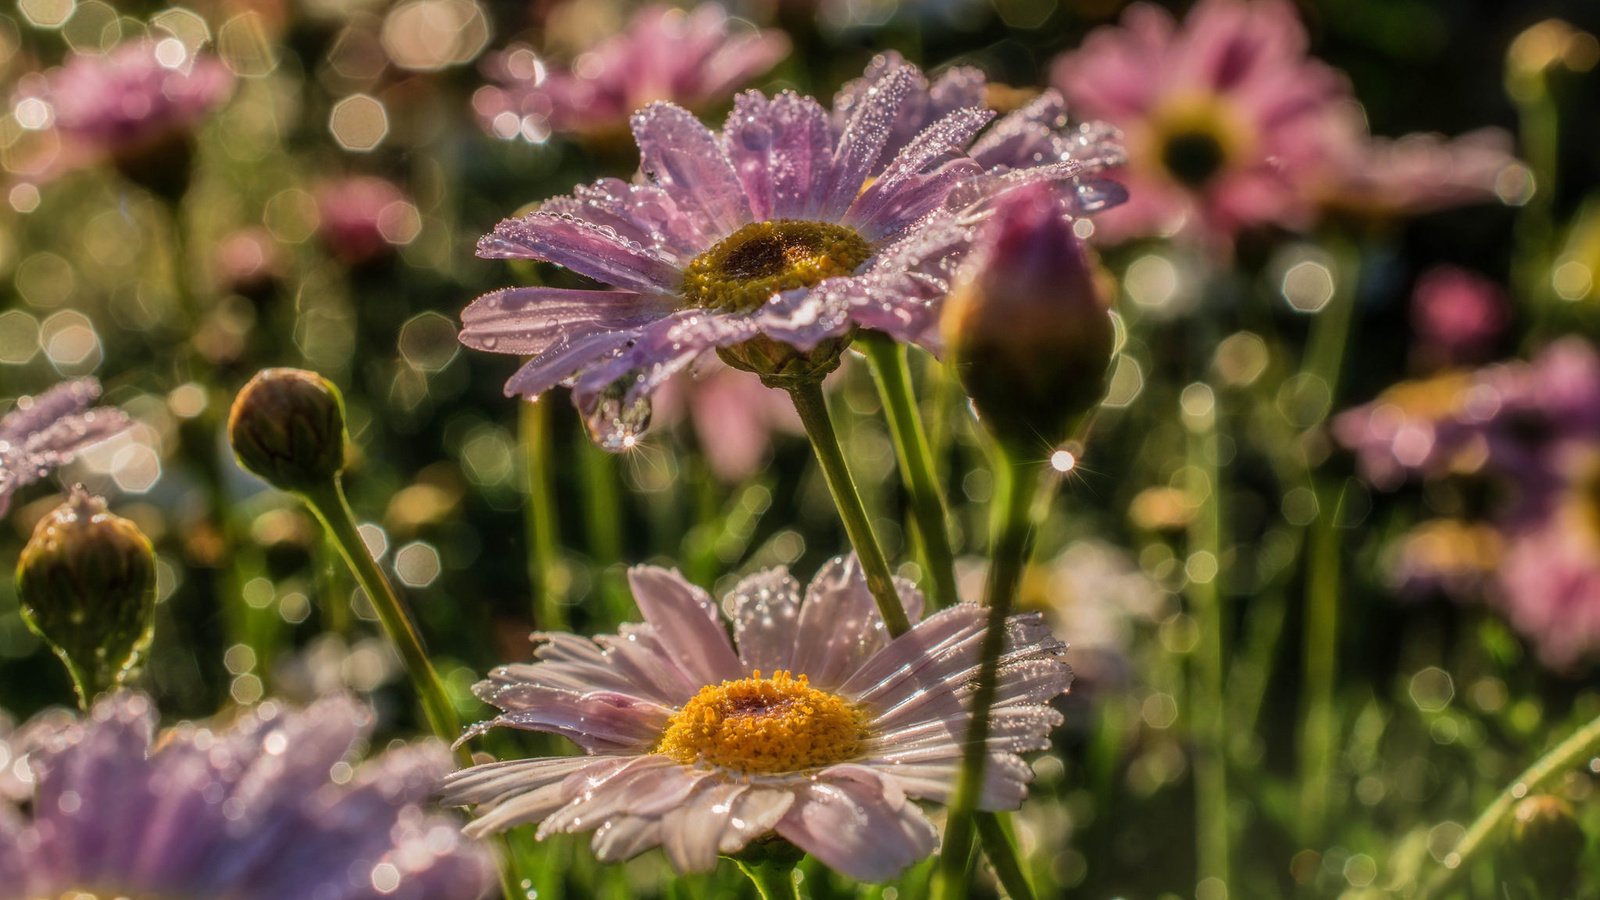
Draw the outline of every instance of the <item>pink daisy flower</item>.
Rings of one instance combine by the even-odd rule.
[[[1600,651],[1600,441],[1562,441],[1546,449],[1544,476],[1525,486],[1522,500],[1498,523],[1506,545],[1493,595],[1514,627],[1533,641],[1542,662],[1555,669],[1571,669]]]
[[[541,142],[552,134],[600,135],[626,131],[632,112],[658,100],[670,101],[691,109],[702,109],[726,100],[741,86],[773,67],[790,52],[788,39],[780,31],[738,27],[719,4],[705,3],[688,12],[663,6],[647,6],[636,13],[626,29],[581,55],[567,69],[549,65],[532,48],[516,45],[489,58],[483,69],[494,83],[480,88],[473,97],[473,107],[486,130],[496,137]]]
[[[408,243],[415,234],[420,214],[409,197],[394,183],[378,176],[352,176],[324,183],[317,189],[318,233],[335,257],[348,266],[360,265],[378,258],[398,245]]]
[[[934,344],[939,305],[993,198],[1024,183],[1065,182],[1072,213],[1094,212],[1121,200],[1120,189],[1091,176],[1122,159],[1114,133],[1096,124],[1066,131],[1060,96],[1052,92],[986,128],[995,115],[983,108],[963,107],[937,118],[892,157],[885,152],[902,124],[902,113],[932,91],[917,68],[889,59],[842,93],[836,107],[849,110],[838,129],[818,102],[787,91],[771,99],[753,90],[740,95],[720,135],[678,106],[658,102],[633,115],[633,128],[641,152],[642,184],[605,179],[501,224],[479,242],[480,257],[548,260],[613,289],[511,288],[482,296],[464,311],[461,341],[476,349],[533,357],[506,384],[506,394],[535,397],[560,384],[570,384],[598,442],[610,450],[631,447],[649,420],[649,395],[662,383],[713,350],[728,357],[742,347],[789,347],[803,355],[828,342],[845,342],[856,327],[877,329],[903,340]]]
[[[446,800],[479,807],[468,832],[476,835],[538,821],[538,836],[593,830],[592,847],[602,861],[622,860],[659,845],[680,872],[710,870],[718,858],[772,832],[844,874],[870,882],[890,879],[934,850],[938,833],[915,800],[945,801],[956,783],[987,612],[967,603],[939,611],[896,639],[888,638],[855,559],[838,558],[825,566],[805,591],[781,568],[750,576],[732,591],[721,607],[674,571],[641,566],[629,574],[646,623],[592,640],[568,634],[539,634],[535,663],[504,666],[478,686],[478,694],[505,712],[470,733],[506,726],[561,734],[581,746],[587,755],[507,761],[478,766],[454,775],[446,782]],[[1064,649],[1034,615],[1015,616],[1009,622],[981,806],[991,810],[1016,808],[1024,799],[1032,771],[1019,754],[1044,748],[1061,715],[1046,704],[1067,689],[1071,671],[1059,658]],[[922,597],[907,584],[899,592],[913,622],[921,615]],[[731,618],[735,640],[729,638],[722,612]]]
[[[0,515],[4,515],[15,491],[48,475],[51,471],[72,461],[78,453],[127,429],[131,423],[126,414],[113,407],[90,408],[101,392],[99,383],[92,377],[62,383],[35,397],[23,397],[0,421]]]
[[[1342,75],[1307,56],[1307,35],[1292,5],[1284,0],[1200,0],[1181,25],[1162,9],[1143,3],[1128,8],[1119,27],[1101,27],[1088,35],[1081,47],[1057,59],[1052,80],[1078,113],[1107,120],[1126,133],[1129,161],[1125,176],[1130,202],[1096,222],[1098,233],[1112,240],[1189,231],[1225,240],[1244,228],[1266,224],[1296,227],[1308,223],[1315,209],[1313,189],[1324,165],[1326,120],[1347,93]]]
[[[427,809],[426,802],[451,757],[437,741],[394,749],[356,767],[345,760],[371,730],[371,712],[345,697],[327,698],[302,711],[290,712],[274,703],[261,704],[218,731],[185,723],[157,737],[153,704],[142,694],[124,692],[104,697],[85,717],[42,716],[0,744],[5,757],[20,760],[12,771],[27,771],[27,797],[0,797],[0,891],[7,897],[225,897],[234,900],[377,900],[388,897],[412,900],[471,900],[484,896],[495,881],[492,855],[484,847],[462,838],[453,817]]]

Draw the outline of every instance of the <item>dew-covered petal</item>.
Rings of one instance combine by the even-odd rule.
[[[562,783],[570,801],[543,820],[536,832],[541,841],[552,834],[592,830],[615,814],[640,812],[645,805],[662,811],[687,794],[707,773],[688,769],[665,756],[641,755],[628,758],[621,766],[595,773],[578,772]]]
[[[993,116],[992,112],[977,107],[954,111],[930,125],[905,147],[855,200],[845,215],[845,220],[873,241],[897,234],[907,226],[942,205],[951,188],[958,182],[982,171],[975,162],[965,157],[964,148]]]
[[[631,124],[641,153],[641,167],[645,177],[671,195],[679,207],[694,219],[703,234],[712,237],[725,236],[752,220],[752,212],[738,175],[715,135],[689,111],[669,103],[658,102],[634,114]]]
[[[765,674],[791,668],[795,634],[801,606],[799,585],[786,568],[778,567],[759,572],[742,579],[724,599],[724,609],[734,623],[736,642],[740,658],[746,670],[759,670]]]
[[[472,767],[447,778],[440,789],[443,801],[450,804],[478,806],[478,817],[464,827],[465,833],[474,836],[481,836],[521,824],[540,822],[567,803],[579,792],[598,784],[633,761],[633,756],[604,756],[600,757],[565,757],[501,762]]]
[[[648,749],[659,739],[671,711],[655,703],[632,695],[608,691],[578,691],[557,689],[531,684],[501,686],[495,690],[492,701],[506,710],[501,715],[467,729],[466,737],[476,736],[496,727],[511,727],[557,734],[567,738],[590,752],[598,753]]]
[[[661,844],[662,824],[659,818],[623,815],[613,816],[596,830],[590,845],[601,862],[621,862]]]
[[[663,849],[674,868],[681,873],[704,872],[714,868],[726,833],[730,827],[734,801],[747,789],[746,784],[709,779],[702,782],[694,792],[662,815]]]
[[[539,287],[501,289],[477,298],[462,313],[461,343],[474,349],[527,356],[542,353],[559,343],[604,332],[637,329],[671,312],[671,300],[661,295],[619,291],[597,291]]]
[[[704,590],[688,582],[678,571],[648,566],[639,566],[629,570],[629,579],[635,599],[642,613],[678,667],[705,685],[743,677],[743,669],[730,642],[715,602]]]
[[[903,102],[921,76],[913,66],[899,64],[864,89],[855,105],[839,139],[834,155],[832,185],[821,211],[823,220],[837,221],[849,207],[875,170]]]
[[[677,265],[684,265],[715,239],[702,231],[694,218],[679,207],[671,194],[656,184],[633,184],[612,177],[574,188],[572,196],[552,198],[540,207],[541,212],[569,215],[615,231],[618,235],[648,248],[655,254]]]
[[[864,761],[861,766],[892,782],[909,796],[936,803],[948,803],[960,778],[961,762],[959,751],[952,759],[935,762],[885,762],[875,759]],[[984,768],[984,784],[979,796],[979,809],[992,811],[1017,809],[1026,798],[1029,785],[1033,778],[1033,770],[1022,758],[1013,754],[991,752]]]
[[[739,96],[724,128],[724,144],[750,199],[752,211],[757,219],[816,218],[832,183],[833,137],[824,111],[816,101],[787,90],[769,100],[756,91]]]
[[[938,843],[935,827],[898,787],[882,778],[860,770],[847,770],[834,774],[826,770],[815,780],[795,790],[795,804],[777,825],[776,832],[830,867],[855,879],[872,882],[887,881],[930,854]]]
[[[490,259],[533,259],[551,262],[608,285],[644,293],[671,293],[681,280],[681,271],[673,262],[646,246],[619,233],[610,227],[593,223],[569,214],[538,211],[521,218],[504,220],[478,242],[478,256]]]
[[[846,557],[835,557],[823,566],[808,587],[793,637],[790,669],[797,675],[805,673],[818,688],[831,689],[845,683],[861,664],[889,640],[858,559],[852,554]],[[920,614],[922,597],[919,593],[900,598],[913,622]]]
[[[568,380],[584,368],[614,357],[618,353],[628,347],[635,338],[635,332],[608,332],[590,334],[554,345],[525,363],[505,384],[504,393],[508,396],[520,396],[535,398]]]

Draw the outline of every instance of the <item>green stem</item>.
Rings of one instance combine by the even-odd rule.
[[[624,616],[632,611],[633,606],[621,568],[623,559],[621,502],[619,498],[616,456],[595,446],[584,431],[579,430],[576,449],[580,462],[584,495],[584,509],[589,549],[593,561],[596,592],[613,615]]]
[[[1300,828],[1303,839],[1312,841],[1320,836],[1327,820],[1338,722],[1334,700],[1339,634],[1341,552],[1337,522],[1342,491],[1325,487],[1316,493],[1319,511],[1310,531],[1306,571],[1306,619],[1302,652],[1304,657],[1300,770],[1301,774]]]
[[[1034,894],[1017,858],[1016,852],[999,814],[992,812],[979,812],[976,817],[978,836],[986,856],[994,867],[997,879],[1012,900],[1033,900]]]
[[[974,824],[988,753],[990,710],[996,696],[1000,657],[1005,649],[1006,629],[1029,554],[1042,462],[1016,459],[998,445],[993,451],[996,498],[992,511],[992,547],[985,590],[988,618],[980,650],[980,664],[972,705],[973,717],[965,737],[961,770],[949,810],[944,844],[941,852],[934,896],[947,900],[968,896],[965,872],[973,841]]]
[[[910,623],[896,591],[891,570],[871,526],[869,517],[850,472],[827,408],[827,402],[819,381],[808,381],[787,388],[808,435],[851,543],[862,566],[868,586],[889,634],[895,637],[910,630]]]
[[[1418,896],[1418,900],[1426,900],[1451,886],[1492,836],[1505,826],[1518,800],[1538,790],[1553,778],[1578,767],[1600,751],[1600,717],[1596,717],[1536,761],[1500,793],[1474,822],[1453,851],[1445,856],[1441,868],[1425,885]]]
[[[519,439],[524,453],[525,523],[531,546],[528,563],[530,583],[535,598],[533,611],[536,625],[541,630],[558,631],[567,629],[564,602],[564,578],[557,543],[555,502],[550,477],[552,469],[550,402],[546,399],[521,403],[519,418]]]
[[[414,624],[388,580],[368,551],[360,535],[340,482],[337,477],[327,485],[304,493],[303,499],[321,522],[373,606],[388,637],[399,653],[410,677],[432,731],[447,743],[460,738],[461,726],[438,675],[426,653]],[[457,750],[458,761],[463,765],[471,765],[471,754],[463,747]]]
[[[917,407],[911,380],[906,346],[880,333],[869,332],[856,342],[867,355],[881,397],[903,480],[908,493],[917,533],[932,586],[930,598],[935,607],[946,607],[958,601],[953,553],[948,532],[945,503],[937,480],[933,458]]]
[[[1193,668],[1190,709],[1201,712],[1190,719],[1196,741],[1194,772],[1196,795],[1196,848],[1199,880],[1216,879],[1226,886],[1230,880],[1230,845],[1226,751],[1228,736],[1223,710],[1224,695],[1224,618],[1221,600],[1222,497],[1218,456],[1219,446],[1217,402],[1213,394],[1211,410],[1191,416],[1188,443],[1189,467],[1197,482],[1194,490],[1205,497],[1189,529],[1188,542],[1191,561],[1210,556],[1212,571],[1209,578],[1190,578],[1186,591],[1200,636]]]
[[[738,861],[737,866],[751,881],[762,900],[799,900],[800,894],[793,878],[794,865],[775,863],[749,863]]]

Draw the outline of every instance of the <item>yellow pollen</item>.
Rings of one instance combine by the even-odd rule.
[[[758,669],[751,677],[705,686],[671,717],[656,751],[685,765],[707,764],[744,773],[769,774],[796,772],[846,761],[855,755],[865,737],[866,716],[839,696],[810,687],[806,676],[794,677],[783,669],[764,679]]]
[[[756,309],[777,292],[814,285],[827,278],[850,274],[871,255],[870,244],[852,229],[834,223],[788,219],[748,223],[695,258],[685,270],[683,291],[687,306],[738,312]]]

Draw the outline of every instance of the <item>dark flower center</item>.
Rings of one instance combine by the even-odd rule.
[[[757,308],[778,292],[814,285],[827,278],[850,274],[871,255],[870,244],[852,229],[832,223],[798,220],[775,220],[747,224],[696,257],[686,268],[683,287],[685,305],[739,313]]]
[[[1184,185],[1194,189],[1202,187],[1223,168],[1227,160],[1226,149],[1216,133],[1203,130],[1186,130],[1167,135],[1161,150],[1161,163],[1173,178]]]

